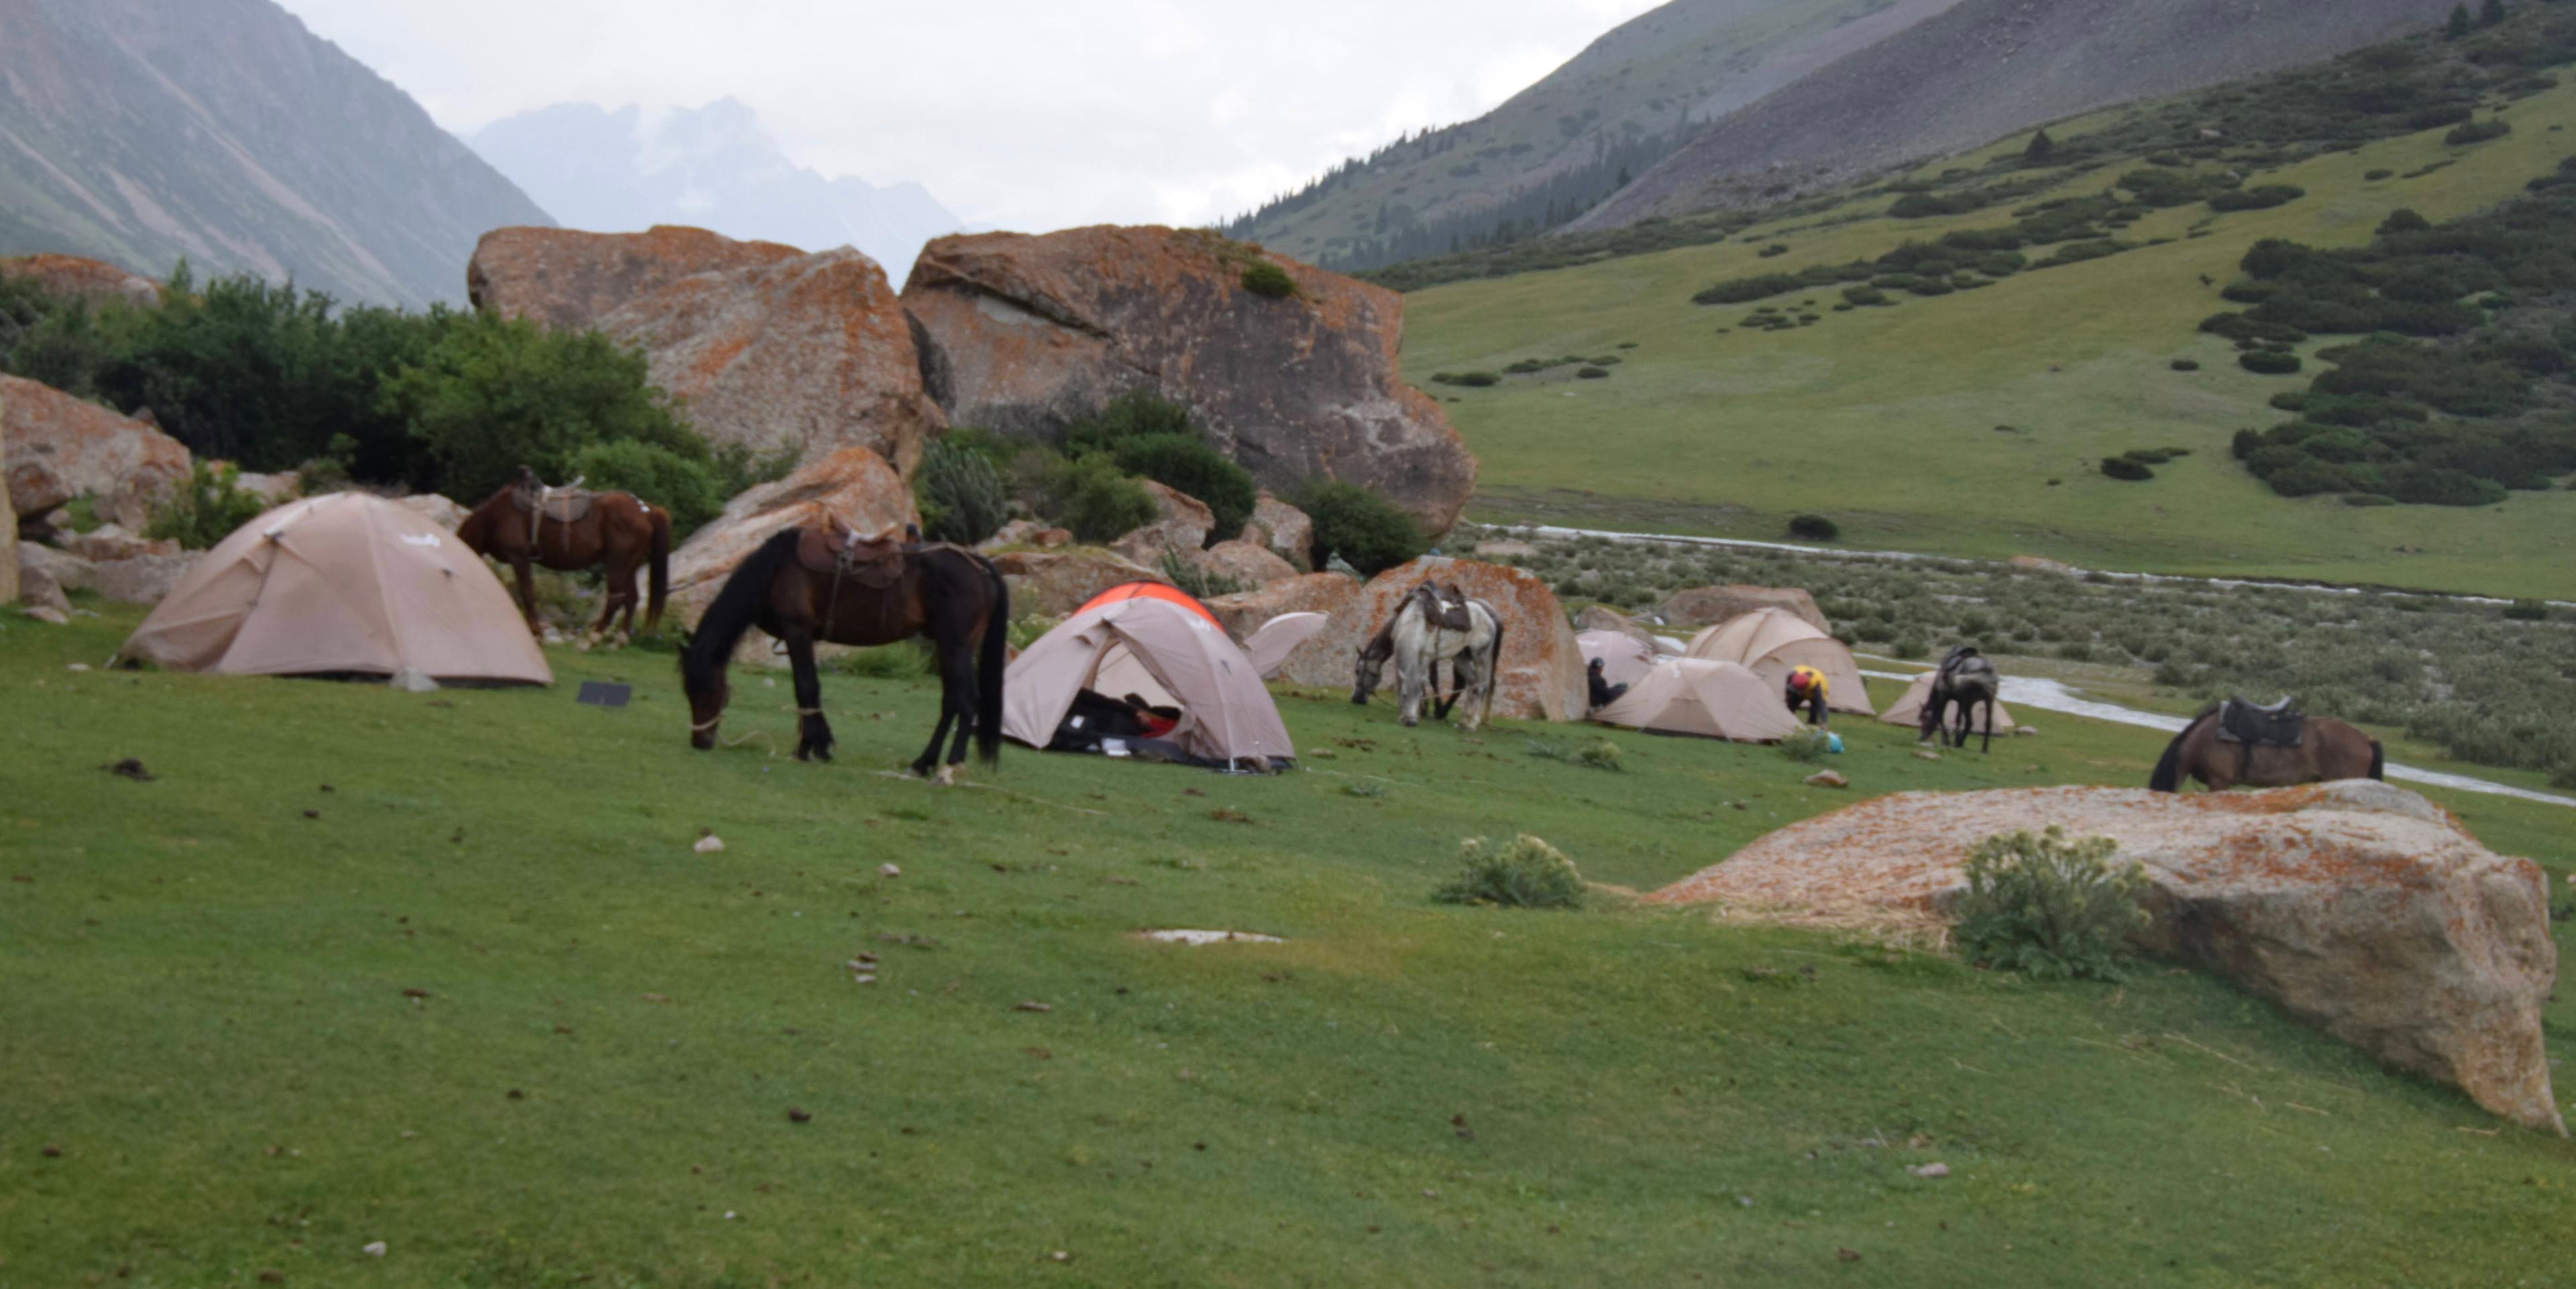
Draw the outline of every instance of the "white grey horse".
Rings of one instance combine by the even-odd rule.
[[[1384,629],[1363,645],[1357,658],[1352,703],[1365,704],[1390,659],[1396,664],[1400,702],[1399,722],[1408,728],[1417,724],[1426,692],[1435,700],[1434,719],[1446,719],[1463,694],[1472,698],[1463,728],[1473,730],[1490,718],[1503,634],[1499,614],[1487,603],[1426,581],[1407,594]],[[1445,658],[1452,662],[1452,688],[1444,700],[1437,694],[1437,663]]]

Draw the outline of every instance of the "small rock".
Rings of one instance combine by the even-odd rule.
[[[693,844],[693,852],[700,854],[708,854],[720,852],[725,849],[725,845],[721,839],[712,833],[708,833]]]
[[[1921,1178],[1934,1179],[1947,1177],[1950,1172],[1945,1162],[1933,1162],[1921,1165],[1909,1167],[1907,1171],[1913,1175]]]
[[[1015,1010],[1026,1012],[1035,1012],[1040,1013],[1051,1012],[1052,1008],[1049,1004],[1033,1000],[1025,1000],[1015,1005]]]
[[[666,995],[659,993],[645,993],[639,996],[645,1002],[659,1004],[666,1004],[671,1001]]]
[[[1807,777],[1802,781],[1810,786],[1837,788],[1847,787],[1849,782],[1840,772],[1825,770]]]
[[[42,1146],[40,1152],[44,1158],[60,1158],[64,1152],[62,1147],[57,1143],[48,1143]]]
[[[390,687],[401,691],[417,693],[433,692],[441,688],[436,680],[416,668],[403,668],[395,673],[388,681]]]
[[[67,665],[66,670],[70,672],[79,673],[89,672],[91,669],[90,665],[85,663],[72,663]]]
[[[507,1091],[506,1098],[513,1101],[524,1100],[526,1095],[523,1090],[514,1088]]]
[[[266,1268],[259,1271],[256,1277],[259,1282],[265,1284],[283,1284],[285,1279],[283,1272],[273,1268]]]
[[[813,1117],[811,1113],[800,1108],[791,1107],[786,1111],[787,1117],[791,1123],[802,1124],[809,1122]]]
[[[69,618],[63,610],[50,606],[33,606],[22,609],[25,617],[54,625],[65,626],[69,625]]]
[[[1858,1262],[1862,1256],[1858,1251],[1844,1247],[1836,1250],[1838,1260],[1848,1262]]]
[[[882,877],[889,878],[895,878],[901,876],[901,870],[896,864],[890,862],[881,864],[879,872]]]
[[[387,1242],[380,1240],[369,1242],[362,1246],[362,1252],[368,1256],[375,1257],[384,1257],[388,1251]]]
[[[1049,1254],[1050,1260],[1059,1263],[1068,1263],[1073,1259],[1069,1251],[1057,1250]]]
[[[2019,725],[2014,728],[2013,732],[2016,737],[2036,736],[2041,732],[2037,727],[2026,725]]]
[[[136,758],[129,757],[101,767],[108,772],[142,782],[152,782],[155,776]]]
[[[1915,758],[1928,761],[1938,761],[1942,758],[1939,752],[1929,749],[1922,749],[1918,748],[1912,754]]]
[[[303,811],[303,817],[310,819],[320,819],[320,813],[318,809],[311,809],[309,808]]]

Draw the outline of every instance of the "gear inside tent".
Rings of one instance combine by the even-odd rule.
[[[1748,612],[1706,629],[1692,639],[1685,654],[1690,658],[1737,663],[1753,670],[1773,686],[1775,697],[1792,668],[1805,664],[1823,673],[1827,680],[1827,705],[1831,710],[1867,716],[1876,714],[1849,648],[1791,611],[1775,607]]]
[[[204,554],[124,642],[119,657],[181,671],[269,675],[387,676],[413,671],[445,684],[551,684],[552,674],[511,597],[480,557],[449,533],[414,511],[363,492],[342,492],[288,503],[250,520]]]
[[[1577,633],[1576,638],[1580,654],[1587,664],[1594,659],[1602,660],[1604,680],[1613,685],[1625,684],[1632,686],[1644,678],[1659,660],[1658,651],[1645,641],[1621,631],[1597,629]]]
[[[1296,757],[1286,729],[1253,661],[1197,606],[1158,595],[1135,595],[1079,611],[1028,647],[1011,663],[1005,677],[1003,736],[1045,750],[1094,752],[1237,770],[1277,769]]]
[[[1752,742],[1767,742],[1785,738],[1799,729],[1796,720],[1788,713],[1775,685],[1741,664],[1686,658],[1660,660],[1619,699],[1590,713],[1593,721],[1650,732],[1700,736]]]

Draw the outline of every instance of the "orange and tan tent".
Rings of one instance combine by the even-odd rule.
[[[1109,604],[1140,598],[1159,599],[1188,609],[1223,629],[1213,613],[1194,597],[1168,584],[1138,581],[1119,584],[1099,593],[1075,610],[1074,617]]]
[[[1604,680],[1609,683],[1633,685],[1644,678],[1659,660],[1659,653],[1650,644],[1624,632],[1604,629],[1577,632],[1576,639],[1580,655],[1587,667],[1592,659],[1602,659]]]
[[[1924,672],[1917,676],[1897,702],[1878,718],[1883,722],[1919,729],[1923,706],[1928,700],[1937,672]],[[1994,732],[2009,732],[2017,727],[2017,723],[2006,707],[1999,700],[1993,707]],[[1985,707],[1980,705],[1971,711],[1971,732],[1987,732]]]
[[[1775,686],[1741,664],[1685,658],[1661,660],[1616,701],[1591,713],[1592,721],[1647,731],[1759,742],[1782,740],[1799,729]]]
[[[1833,710],[1862,715],[1875,715],[1860,674],[1847,646],[1788,610],[1774,607],[1743,614],[1701,632],[1690,641],[1685,657],[1738,663],[1761,675],[1778,692],[1790,669],[1803,664],[1823,672],[1828,682],[1827,706]]]
[[[254,518],[207,552],[125,641],[119,656],[182,671],[272,675],[390,675],[412,669],[442,682],[549,684],[553,678],[514,601],[478,555],[428,519],[392,502],[357,491],[291,502]]]
[[[1178,724],[1158,738],[1203,763],[1275,762],[1293,760],[1296,754],[1277,709],[1248,655],[1209,619],[1163,596],[1135,596],[1077,613],[1032,644],[1011,663],[1005,675],[1003,735],[1037,749],[1050,745],[1083,690],[1117,700],[1134,693],[1152,707],[1180,709]]]

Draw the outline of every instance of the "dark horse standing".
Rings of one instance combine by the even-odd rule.
[[[936,778],[946,784],[965,755],[969,732],[977,738],[979,758],[989,765],[998,759],[1009,610],[1007,586],[987,559],[957,546],[903,544],[885,535],[873,539],[793,527],[773,535],[736,568],[702,616],[681,658],[681,671],[691,708],[691,745],[704,751],[716,745],[716,728],[731,694],[726,671],[737,642],[754,625],[784,643],[792,665],[799,722],[798,759],[829,759],[834,737],[823,715],[814,652],[815,642],[876,646],[926,634],[936,649],[943,693],[939,721],[927,747],[910,768],[927,776],[954,721],[955,743]]]
[[[1990,752],[1995,706],[2001,681],[1998,670],[1972,645],[1955,646],[1942,661],[1921,709],[1919,740],[1930,743],[1938,732],[1949,747],[1964,748],[1965,737],[1972,729],[1972,711],[1982,703],[1983,713],[1981,751]],[[1954,704],[1957,712],[1954,729],[1944,729],[1946,714]]]
[[[2205,709],[2175,736],[2151,773],[2150,790],[2176,792],[2184,778],[2196,778],[2214,792],[2238,785],[2269,787],[2354,778],[2383,779],[2384,757],[2380,743],[2349,723],[2322,717],[2282,717],[2296,726],[2296,744],[2237,742],[2220,739],[2225,703]]]
[[[657,628],[666,598],[671,537],[671,515],[625,492],[579,494],[540,501],[546,494],[525,466],[519,479],[488,497],[460,523],[456,535],[471,551],[510,563],[515,573],[518,598],[532,633],[538,630],[531,571],[532,563],[567,572],[604,564],[606,593],[601,615],[588,634],[602,635],[622,608],[625,616],[620,635],[632,634],[637,600],[634,577],[639,566],[649,565],[650,597],[646,612],[646,630]]]

